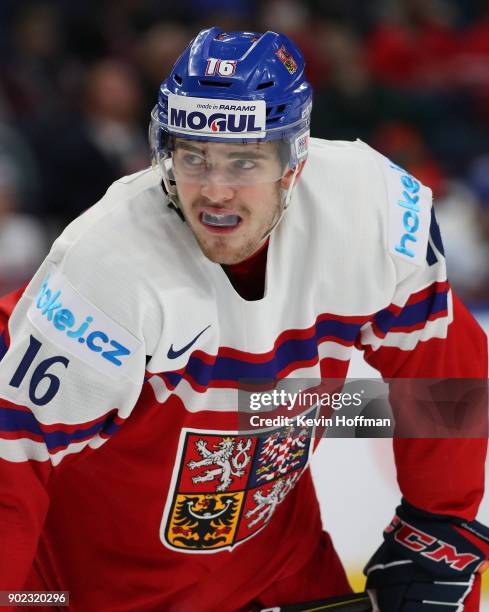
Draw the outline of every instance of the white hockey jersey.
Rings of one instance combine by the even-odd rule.
[[[1,533],[19,552],[0,577],[0,588],[21,588],[29,571],[40,535],[35,566],[46,587],[70,590],[77,609],[178,609],[176,602],[211,601],[203,585],[209,572],[220,571],[217,604],[240,592],[243,605],[276,578],[286,558],[290,569],[303,563],[320,530],[319,512],[306,466],[314,443],[298,428],[277,428],[259,439],[236,430],[237,391],[243,379],[345,378],[353,345],[363,349],[368,360],[386,376],[486,376],[485,339],[480,328],[452,296],[447,282],[441,241],[431,208],[431,192],[408,173],[362,143],[331,142],[312,139],[309,158],[286,215],[269,239],[264,297],[247,302],[235,290],[221,266],[206,259],[185,222],[168,205],[157,176],[149,169],[113,183],[104,198],[71,224],[61,235],[18,303],[0,340],[0,491]],[[473,518],[482,494],[485,441],[396,441],[399,480],[405,498],[419,507]],[[453,480],[436,479],[439,471],[453,470]],[[261,555],[260,572],[250,562]],[[454,465],[446,465],[447,445]],[[418,476],[421,467],[430,478]]]

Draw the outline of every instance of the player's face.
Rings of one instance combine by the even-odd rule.
[[[280,189],[288,186],[290,170],[284,177],[276,143],[268,142],[237,144],[203,142],[177,139],[173,155],[173,169],[182,211],[204,254],[212,261],[222,264],[232,264],[240,262],[251,256],[258,248],[280,213],[281,205]]]

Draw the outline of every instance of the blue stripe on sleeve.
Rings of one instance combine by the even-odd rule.
[[[397,316],[386,309],[380,312],[375,316],[374,320],[379,329],[384,333],[390,331],[394,331],[398,328],[411,327],[428,320],[429,316],[441,312],[447,308],[447,291],[432,294],[420,302],[406,306]]]
[[[120,428],[120,424],[114,424],[115,412],[111,413],[106,419],[84,428],[81,425],[80,428],[70,432],[57,431],[47,432],[43,431],[32,413],[13,409],[0,407],[0,431],[12,433],[19,432],[28,432],[43,438],[49,451],[61,447],[65,447],[72,443],[92,437],[102,432],[108,435],[112,435]]]

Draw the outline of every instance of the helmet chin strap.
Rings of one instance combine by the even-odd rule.
[[[288,188],[285,190],[281,189],[281,204],[279,212],[276,219],[272,224],[268,231],[265,233],[260,242],[260,245],[264,243],[268,238],[273,230],[275,229],[282,219],[286,211],[290,204],[295,182],[299,172],[300,164],[297,165],[294,169]]]

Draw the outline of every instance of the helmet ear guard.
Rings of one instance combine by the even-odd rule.
[[[288,168],[294,173],[282,201],[283,211],[288,206],[301,163],[307,158],[312,91],[304,76],[304,61],[298,48],[286,36],[269,31],[263,34],[246,32],[224,32],[218,28],[210,28],[199,33],[179,58],[166,80],[161,84],[158,101],[152,112],[149,132],[153,166],[160,174],[170,199],[179,207],[177,187],[173,165],[174,138],[238,144],[277,141],[280,161],[284,176]]]
[[[157,118],[157,106],[155,106],[151,113],[151,121],[149,127],[149,138],[151,153],[151,161],[153,169],[160,177],[163,182],[164,188],[166,193],[174,205],[179,209],[178,196],[176,186],[176,181],[173,173],[171,155],[171,137],[168,131],[161,126]]]

